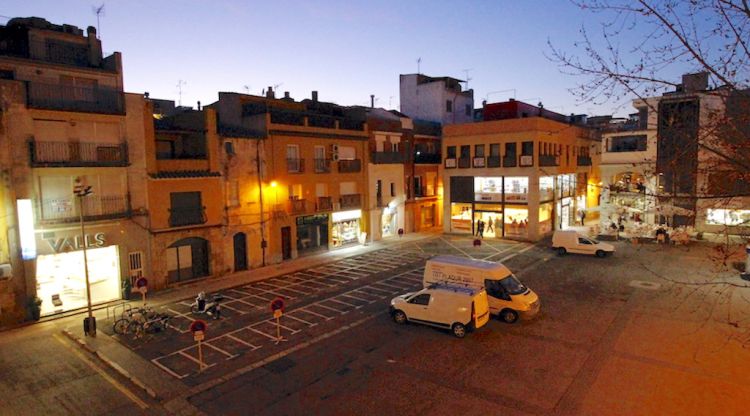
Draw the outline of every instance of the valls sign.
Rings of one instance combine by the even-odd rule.
[[[55,238],[46,238],[44,239],[55,253],[59,253],[67,251],[78,250],[83,249],[83,243],[79,234],[75,236]],[[85,234],[85,240],[86,248],[97,247],[101,247],[105,245],[105,233],[97,233],[93,235]]]

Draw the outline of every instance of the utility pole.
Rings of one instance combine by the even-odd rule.
[[[88,314],[88,318],[84,319],[84,330],[85,334],[94,337],[96,336],[96,321],[93,315],[92,308],[90,282],[88,267],[86,242],[86,238],[84,226],[84,209],[83,198],[91,194],[92,194],[91,186],[84,186],[79,177],[75,179],[74,193],[79,201],[79,214],[81,233],[81,239],[83,251],[85,280],[86,287]]]

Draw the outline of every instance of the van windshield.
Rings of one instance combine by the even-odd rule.
[[[513,275],[511,275],[499,281],[502,286],[508,294],[513,295],[518,295],[523,293],[527,291],[527,288]]]

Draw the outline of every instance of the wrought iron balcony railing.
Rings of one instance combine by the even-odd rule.
[[[30,161],[31,167],[104,167],[111,166],[118,167],[127,166],[129,163],[127,143],[112,144],[108,143],[82,142],[56,142],[29,140]]]

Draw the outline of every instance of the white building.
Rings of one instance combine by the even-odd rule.
[[[463,91],[460,83],[464,81],[449,77],[431,77],[421,74],[401,74],[400,79],[400,98],[401,112],[414,119],[436,122],[445,125],[473,122],[474,97],[471,89]]]

